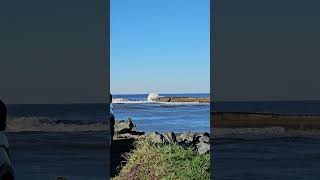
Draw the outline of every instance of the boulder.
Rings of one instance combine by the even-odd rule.
[[[125,121],[124,120],[118,121],[115,122],[115,137],[118,138],[124,138],[134,140],[146,139],[152,143],[165,143],[169,144],[173,143],[177,143],[183,147],[187,148],[191,148],[196,152],[200,154],[210,153],[210,134],[206,132],[196,132],[198,133],[191,132],[187,132],[179,134],[176,135],[174,132],[167,132],[162,134],[157,132],[153,132],[146,135],[145,134],[144,132],[140,132],[136,131],[136,126],[132,121],[129,117],[129,119]]]
[[[180,134],[177,138],[178,143],[181,144],[189,146],[193,145],[195,141],[195,137],[196,133],[191,132],[188,132]]]
[[[147,134],[146,139],[151,142],[154,143],[163,143],[164,141],[164,136],[161,134],[157,132],[152,132],[154,133]]]
[[[207,136],[202,136],[199,138],[199,142],[210,143],[210,138]]]
[[[210,151],[210,144],[202,142],[201,142],[196,145],[197,149],[197,151],[199,154],[203,154],[211,152]]]
[[[210,134],[206,132],[202,133],[196,133],[196,142],[202,142],[209,143],[210,141]]]
[[[133,120],[129,119],[126,121],[122,120],[120,121],[116,121],[114,126],[115,134],[122,134],[129,133],[133,131],[135,131],[136,125],[131,121]]]
[[[177,142],[176,135],[172,132],[167,132],[163,134],[165,144],[166,143],[176,143]]]

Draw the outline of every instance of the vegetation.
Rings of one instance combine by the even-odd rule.
[[[206,154],[200,155],[196,153],[190,148],[184,148],[177,144],[153,144],[146,140],[136,141],[135,149],[126,155],[127,162],[122,168],[118,176],[113,179],[116,180],[184,180],[188,179],[201,180],[206,180],[210,179],[210,155]]]

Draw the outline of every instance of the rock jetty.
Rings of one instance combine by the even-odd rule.
[[[206,132],[190,132],[178,133],[170,132],[160,133],[156,132],[148,133],[136,131],[136,126],[131,119],[127,119],[129,120],[116,121],[115,126],[115,134],[114,139],[124,138],[129,139],[139,140],[140,139],[145,139],[153,143],[163,143],[167,144],[174,143],[181,145],[183,147],[189,147],[200,154],[210,153],[210,134]]]
[[[199,98],[183,97],[159,97],[152,99],[156,102],[192,102],[205,103],[209,103],[210,101],[210,99],[208,98]]]

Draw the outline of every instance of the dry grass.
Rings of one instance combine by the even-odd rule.
[[[176,144],[159,144],[155,145],[146,140],[142,140],[137,142],[133,151],[127,155],[126,159],[128,160],[127,164],[123,166],[118,176],[113,179],[116,180],[161,180],[184,180],[188,179],[193,180],[206,180],[210,179],[210,155],[208,154],[201,155],[197,154],[191,149],[186,149]]]

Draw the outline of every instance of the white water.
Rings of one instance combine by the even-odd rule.
[[[147,98],[147,101],[152,102],[156,101],[154,100],[160,97],[158,93],[150,93]]]
[[[135,100],[136,101],[126,99],[124,98],[114,98],[112,101],[112,103],[117,104],[137,104],[146,103],[150,103],[149,101]]]

